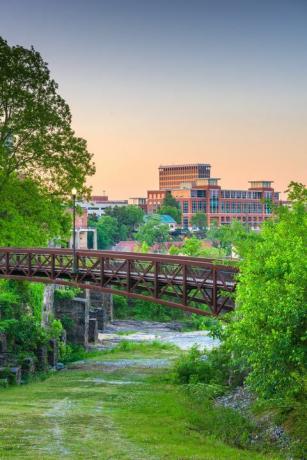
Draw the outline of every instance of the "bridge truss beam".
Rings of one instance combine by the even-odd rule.
[[[58,284],[98,290],[109,293],[128,296],[134,298],[152,301],[173,308],[178,308],[188,312],[206,316],[211,315],[217,316],[221,313],[233,310],[234,306],[233,294],[236,286],[235,276],[237,271],[235,267],[214,263],[214,259],[207,259],[192,257],[170,256],[106,251],[78,250],[76,254],[76,263],[77,269],[74,273],[74,263],[73,253],[71,249],[0,248],[0,278]]]

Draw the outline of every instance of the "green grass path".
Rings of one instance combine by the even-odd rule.
[[[55,374],[43,382],[32,383],[25,386],[0,390],[0,459],[58,459],[149,460],[153,459],[186,460],[257,460],[277,458],[233,448],[214,438],[194,430],[190,423],[191,413],[177,387],[159,379],[166,369],[143,367],[142,361],[135,362],[132,367],[120,368],[101,365],[102,361],[125,359],[172,358],[172,351],[154,349],[150,351],[131,351],[113,354],[105,354],[80,364],[73,364],[72,368]]]

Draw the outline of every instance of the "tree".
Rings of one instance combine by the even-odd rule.
[[[31,179],[26,179],[21,180],[12,175],[4,185],[0,203],[0,246],[15,246],[19,247],[30,246],[45,246],[51,238],[69,237],[71,225],[71,216],[66,210],[59,198],[51,194],[38,184]]]
[[[174,207],[167,205],[163,205],[158,209],[158,213],[161,215],[168,215],[172,217],[177,223],[181,223],[181,210],[176,207]]]
[[[123,232],[126,232],[126,238],[132,238],[133,235],[138,225],[140,225],[143,221],[144,215],[144,211],[140,207],[133,205],[128,206],[121,206],[123,207],[116,206],[113,208],[107,208],[105,212],[107,216],[108,215],[117,219],[119,226],[125,226],[127,230],[122,229]]]
[[[71,127],[71,115],[69,107],[64,100],[58,93],[58,84],[51,78],[47,64],[34,48],[28,49],[21,46],[9,46],[5,40],[0,37],[0,187],[1,193],[5,183],[11,175],[30,178],[54,194],[64,197],[69,195],[73,186],[82,194],[88,190],[85,185],[86,176],[93,174],[95,170],[92,160],[92,156],[87,150],[86,141],[76,136]]]
[[[237,361],[250,372],[246,380],[258,394],[265,398],[292,396],[299,393],[303,387],[306,358],[306,296],[307,274],[306,245],[307,241],[306,191],[297,193],[299,185],[292,183],[289,188],[289,196],[295,198],[290,208],[282,206],[276,209],[274,218],[265,222],[257,240],[243,240],[237,242],[237,247],[241,256],[239,280],[236,296],[237,307],[233,321],[227,331],[228,336],[227,343]]]
[[[145,224],[139,228],[138,232],[136,235],[136,239],[142,243],[145,242],[148,246],[152,246],[155,243],[159,243],[166,242],[169,237],[169,229],[167,225],[161,223],[159,216],[153,216],[149,218]]]
[[[212,242],[213,246],[222,250],[225,251],[226,255],[231,255],[232,249],[236,250],[237,246],[240,246],[242,250],[242,245],[246,242],[247,245],[252,244],[258,239],[258,234],[251,229],[248,225],[245,225],[238,221],[234,220],[228,225],[223,225],[219,227],[216,225],[211,225],[211,226],[207,233],[207,238]]]
[[[172,195],[170,192],[167,192],[163,201],[162,204],[158,210],[159,215],[170,215],[176,222],[180,224],[181,223],[181,219],[182,213],[180,207],[180,205]]]
[[[204,234],[205,234],[207,226],[207,217],[205,213],[200,212],[195,214],[194,214],[191,219],[191,221],[192,225],[196,227]]]
[[[109,216],[103,216],[98,219],[97,225],[97,229],[98,249],[108,249],[118,240],[119,232],[119,228],[117,220],[113,217]]]

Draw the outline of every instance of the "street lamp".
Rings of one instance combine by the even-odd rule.
[[[77,268],[76,249],[76,201],[77,189],[74,187],[71,192],[73,201],[73,274],[76,274],[77,272]]]

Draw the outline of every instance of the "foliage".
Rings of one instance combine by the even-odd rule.
[[[120,240],[124,240],[128,238],[132,238],[134,233],[139,225],[143,222],[144,212],[140,207],[133,205],[126,206],[116,206],[113,208],[108,208],[105,210],[105,214],[114,218],[117,220],[118,226],[122,233]]]
[[[265,398],[293,396],[299,394],[303,388],[306,358],[306,288],[307,282],[306,259],[306,228],[307,220],[305,204],[299,199],[293,203],[291,208],[281,207],[275,210],[275,218],[264,223],[256,244],[246,244],[246,240],[239,239],[236,243],[241,257],[239,280],[236,298],[237,307],[234,320],[229,327],[227,343],[238,363],[250,370],[247,381],[260,396]],[[292,184],[290,191],[297,197],[297,188]]]
[[[85,184],[86,176],[94,173],[94,167],[91,161],[92,156],[87,150],[86,141],[76,136],[71,127],[71,115],[69,107],[64,100],[58,93],[58,86],[54,80],[50,78],[50,73],[47,65],[37,51],[19,46],[9,46],[5,40],[0,37],[0,168],[1,180],[0,185],[1,193],[3,185],[12,174],[33,179],[35,183],[42,184],[50,191],[62,196],[70,195],[71,188],[75,186],[81,193],[86,190]]]
[[[238,245],[241,249],[245,245],[249,246],[255,244],[258,239],[258,234],[250,228],[250,226],[243,224],[239,221],[233,220],[230,225],[224,225],[218,226],[213,223],[207,233],[207,238],[212,242],[214,246],[225,251],[226,255],[230,256],[233,248],[238,253]]]
[[[202,212],[198,212],[192,216],[191,221],[192,226],[193,226],[199,229],[202,233],[203,234],[205,234],[207,227],[207,218],[206,214]]]
[[[66,287],[62,287],[57,289],[56,289],[54,293],[55,299],[64,299],[71,300],[79,295],[81,291],[82,290],[78,288]]]
[[[63,328],[60,321],[54,319],[49,328],[44,328],[41,324],[41,314],[43,294],[43,286],[39,284],[35,285],[27,282],[6,281],[0,280],[0,331],[7,335],[8,347],[9,351],[17,356],[24,357],[25,354],[34,356],[40,346],[48,343],[49,338],[59,338]]]
[[[186,255],[196,257],[214,258],[225,257],[225,252],[223,249],[203,247],[203,241],[193,236],[190,238],[185,238],[185,239],[181,247],[171,246],[168,252],[172,255]]]
[[[287,190],[288,196],[289,201],[293,203],[300,203],[306,206],[307,202],[307,190],[304,184],[291,181],[289,185]]]
[[[171,192],[167,192],[163,201],[161,205],[158,210],[158,213],[162,215],[170,215],[179,225],[181,222],[181,218],[182,214],[179,202],[177,202],[175,198],[172,196]]]
[[[168,226],[160,222],[160,218],[156,216],[152,216],[147,220],[145,224],[140,227],[136,235],[136,240],[141,242],[145,242],[148,246],[152,246],[153,244],[158,243],[166,242],[169,238],[169,230]]]
[[[171,192],[167,191],[164,199],[162,203],[162,206],[167,206],[176,208],[180,209],[180,205],[172,195]]]
[[[167,205],[163,205],[158,209],[158,213],[161,215],[167,215],[171,216],[179,225],[181,222],[181,210],[176,207],[174,207]]]
[[[116,319],[131,319],[142,320],[165,321],[177,320],[185,318],[185,314],[181,310],[171,309],[162,305],[152,302],[140,300],[132,299],[128,299],[122,296],[113,295],[113,299],[114,315]]]
[[[35,183],[32,179],[26,178],[21,179],[11,174],[2,185],[0,208],[0,246],[15,246],[19,247],[32,246],[45,246],[53,237],[68,236],[71,224],[71,217],[65,210],[59,198],[51,194],[43,187]],[[0,181],[3,176],[0,172]]]
[[[113,217],[107,215],[99,218],[97,225],[98,249],[109,249],[118,239],[119,233],[119,229],[117,220]]]
[[[210,385],[217,385],[220,392],[223,386],[225,392],[226,386],[234,387],[243,382],[243,378],[244,376],[237,365],[232,365],[231,355],[225,346],[221,346],[210,351],[200,351],[197,347],[193,347],[190,351],[180,357],[175,364],[174,370],[175,382],[182,384],[189,384],[202,383]]]

